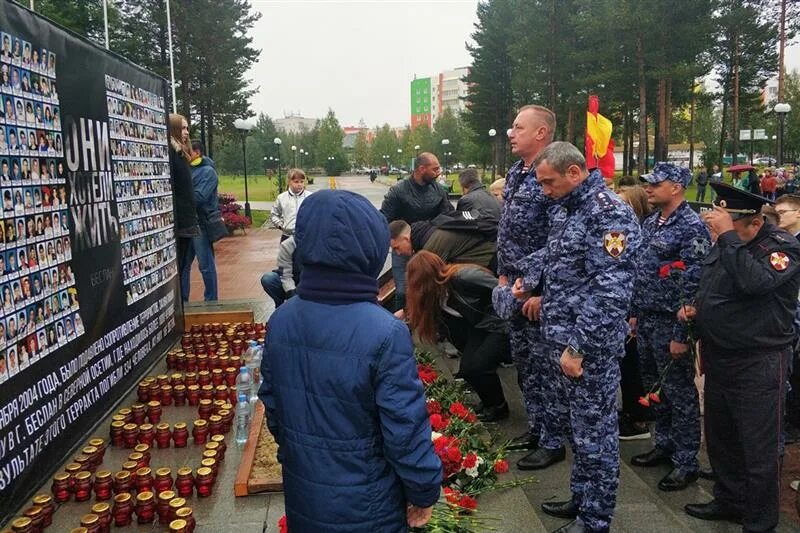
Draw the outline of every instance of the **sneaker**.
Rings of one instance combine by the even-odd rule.
[[[626,417],[620,417],[619,428],[619,439],[623,441],[650,439],[651,435],[647,425],[641,422],[635,422]]]

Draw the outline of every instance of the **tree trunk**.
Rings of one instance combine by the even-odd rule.
[[[654,140],[654,159],[657,161],[666,161],[666,147],[665,128],[667,124],[665,113],[666,109],[666,89],[667,85],[665,77],[658,80],[656,100],[656,124]]]
[[[691,87],[692,95],[691,93],[690,114],[689,148],[689,166],[690,170],[694,171],[694,152],[695,120],[696,98],[696,83],[693,79]]]
[[[628,107],[627,102],[623,108],[623,132],[622,136],[623,142],[623,175],[629,175],[629,169],[628,162],[629,150],[628,144],[629,128],[628,118],[629,116]]]
[[[663,127],[664,147],[664,155],[665,161],[669,159],[669,148],[671,128],[671,104],[672,82],[672,78],[667,78],[665,81],[665,96],[663,117],[664,123]]]
[[[551,0],[549,23],[551,37],[548,52],[548,60],[549,106],[551,110],[555,111],[556,105],[556,98],[555,61],[555,45],[557,37],[556,30],[556,0]]]
[[[575,134],[575,114],[573,108],[568,108],[567,120],[566,133],[565,139],[569,142],[573,142]]]
[[[206,143],[206,120],[207,122],[206,113],[206,109],[205,105],[200,107],[200,141],[204,148],[204,153],[208,154],[208,147]]]
[[[214,139],[213,102],[208,108],[207,128],[208,134],[208,157],[213,159],[214,149]]]
[[[637,169],[640,175],[646,173],[647,151],[647,133],[646,110],[646,84],[642,35],[638,34],[636,41],[639,80],[639,139]]]
[[[728,102],[730,95],[728,80],[726,80],[725,86],[723,89],[723,97],[722,101],[723,103],[721,119],[721,128],[718,159],[717,164],[722,169],[723,159],[725,151],[726,129],[727,122]]]

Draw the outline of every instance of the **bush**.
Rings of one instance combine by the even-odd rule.
[[[252,225],[252,220],[239,212],[242,208],[241,204],[237,203],[234,195],[222,193],[218,195],[221,214],[228,231],[232,234],[237,230],[241,229],[243,231]]]

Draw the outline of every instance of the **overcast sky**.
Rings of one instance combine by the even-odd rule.
[[[410,122],[409,83],[415,77],[427,77],[443,70],[469,65],[471,61],[465,46],[475,28],[477,0],[252,0],[253,8],[263,14],[252,31],[255,47],[262,50],[259,61],[248,75],[260,91],[251,99],[255,113],[265,112],[275,119],[293,113],[308,117],[322,117],[331,107],[342,125],[356,125],[362,118],[370,128],[387,122],[393,126],[402,126]],[[794,45],[787,53],[787,70],[800,69],[800,45]]]

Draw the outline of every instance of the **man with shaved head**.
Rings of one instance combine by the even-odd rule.
[[[414,172],[409,179],[402,180],[390,188],[383,201],[381,211],[389,223],[395,220],[404,220],[409,224],[420,221],[433,219],[440,214],[454,211],[453,205],[449,202],[446,190],[435,181],[441,171],[438,159],[433,153],[423,152],[418,155],[415,161]],[[403,308],[405,304],[405,268],[408,258],[393,252],[392,257],[392,270],[395,282],[396,294],[395,302],[398,308]]]
[[[509,322],[512,358],[515,364],[528,420],[528,431],[511,441],[508,451],[529,450],[528,454],[517,462],[517,467],[522,470],[542,469],[565,459],[565,436],[568,425],[566,405],[551,383],[542,378],[549,366],[558,363],[547,360],[550,350],[540,334],[539,312],[542,291],[539,280],[526,274],[542,272],[533,260],[545,247],[549,230],[548,209],[553,203],[545,197],[536,175],[534,160],[552,141],[556,124],[554,113],[545,107],[527,104],[520,109],[509,132],[512,153],[521,159],[509,169],[503,194],[504,202],[499,223],[497,248],[499,283],[493,294],[496,313]],[[516,299],[512,293],[512,285],[521,278],[521,287],[527,296],[522,300]]]

